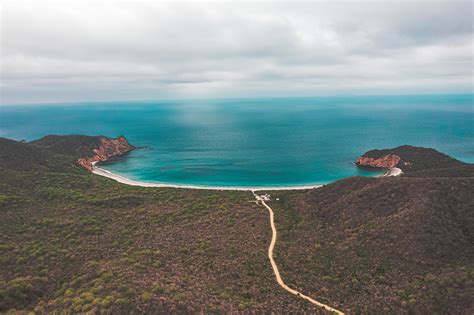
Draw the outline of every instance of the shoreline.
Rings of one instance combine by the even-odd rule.
[[[382,177],[389,177],[398,176],[402,174],[403,172],[400,168],[394,167],[387,169],[386,172]]]
[[[323,186],[323,184],[313,185],[291,186],[286,186],[278,187],[280,186],[258,187],[240,187],[218,186],[209,186],[187,185],[176,184],[158,183],[143,182],[130,179],[127,178],[118,174],[113,173],[105,169],[95,166],[97,162],[93,162],[93,168],[92,173],[109,178],[121,183],[133,186],[145,187],[168,188],[196,189],[203,190],[233,191],[266,191],[289,190],[306,190],[311,189],[318,188]]]
[[[101,176],[109,178],[123,184],[133,186],[144,187],[167,188],[195,189],[202,190],[232,191],[268,191],[291,190],[306,190],[320,188],[326,184],[305,185],[297,186],[276,186],[262,187],[258,186],[254,187],[240,187],[218,186],[205,186],[193,185],[177,184],[159,183],[145,182],[133,180],[107,170],[96,166],[99,161],[92,162],[92,173]],[[402,175],[403,171],[399,168],[394,167],[386,170],[386,173],[377,177],[390,177]]]

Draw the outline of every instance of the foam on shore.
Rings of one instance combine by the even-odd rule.
[[[324,185],[321,184],[315,185],[287,186],[278,187],[280,186],[260,187],[261,186],[253,187],[240,187],[218,186],[209,186],[187,185],[160,183],[155,183],[136,181],[111,172],[105,169],[96,166],[97,162],[92,162],[93,172],[95,174],[109,178],[121,183],[133,186],[167,188],[176,188],[191,189],[229,191],[253,191],[298,190],[305,190],[318,188]],[[384,177],[398,176],[403,173],[401,169],[396,167],[394,167],[387,170],[388,171],[384,174],[380,176]]]
[[[304,190],[318,188],[324,185],[320,185],[293,186],[283,187],[241,187],[211,186],[183,185],[176,184],[158,183],[153,183],[137,181],[133,180],[111,172],[105,169],[97,167],[94,164],[92,173],[109,178],[121,183],[133,186],[147,187],[170,188],[198,189],[204,190],[235,191],[256,191],[279,190]]]
[[[388,169],[386,173],[384,175],[385,177],[398,176],[402,174],[403,173],[401,169],[396,167],[395,167]]]

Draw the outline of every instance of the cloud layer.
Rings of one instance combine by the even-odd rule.
[[[1,76],[2,102],[7,103],[200,97],[291,96],[338,94],[358,94],[468,91],[472,89],[473,67],[473,29],[472,2],[392,2],[321,2],[304,4],[240,3],[182,4],[121,3],[110,1],[102,3],[27,2],[7,2],[2,9]]]

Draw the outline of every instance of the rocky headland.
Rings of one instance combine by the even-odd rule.
[[[93,163],[106,161],[112,158],[121,156],[137,148],[130,144],[124,136],[120,136],[116,138],[111,138],[103,136],[65,135],[67,136],[53,135],[48,135],[40,139],[30,142],[30,143],[43,149],[58,154],[73,156],[78,164],[89,171],[93,171]]]
[[[91,171],[93,170],[93,165],[98,162],[108,161],[111,158],[120,156],[125,154],[135,149],[133,145],[129,144],[128,140],[123,136],[121,136],[115,139],[100,136],[100,141],[99,148],[93,149],[94,155],[87,157],[83,157],[78,159],[78,164],[87,169]]]
[[[471,176],[472,172],[472,165],[464,163],[434,149],[430,148],[417,147],[408,145],[404,145],[392,149],[372,150],[368,151],[358,158],[355,162],[356,166],[364,167],[383,168],[389,170],[397,168],[412,177],[415,172],[417,176],[421,176],[421,173],[426,174],[423,176],[438,177],[454,177],[452,176],[462,177]]]

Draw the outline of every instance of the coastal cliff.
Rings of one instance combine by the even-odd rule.
[[[379,158],[375,159],[371,157],[362,156],[357,159],[355,163],[359,166],[366,166],[378,168],[385,168],[389,169],[397,166],[399,162],[401,159],[399,156],[390,154]]]
[[[108,160],[111,158],[123,155],[135,149],[124,136],[120,136],[117,138],[111,138],[103,136],[66,135],[47,135],[47,136],[29,143],[46,151],[69,156],[82,167],[92,172],[94,162],[99,162]]]
[[[134,145],[129,144],[128,140],[123,136],[114,139],[101,136],[100,141],[99,148],[93,149],[94,155],[87,157],[82,157],[78,159],[77,163],[89,171],[93,171],[93,164],[97,162],[107,161],[109,158],[120,156],[129,152],[135,149]]]

